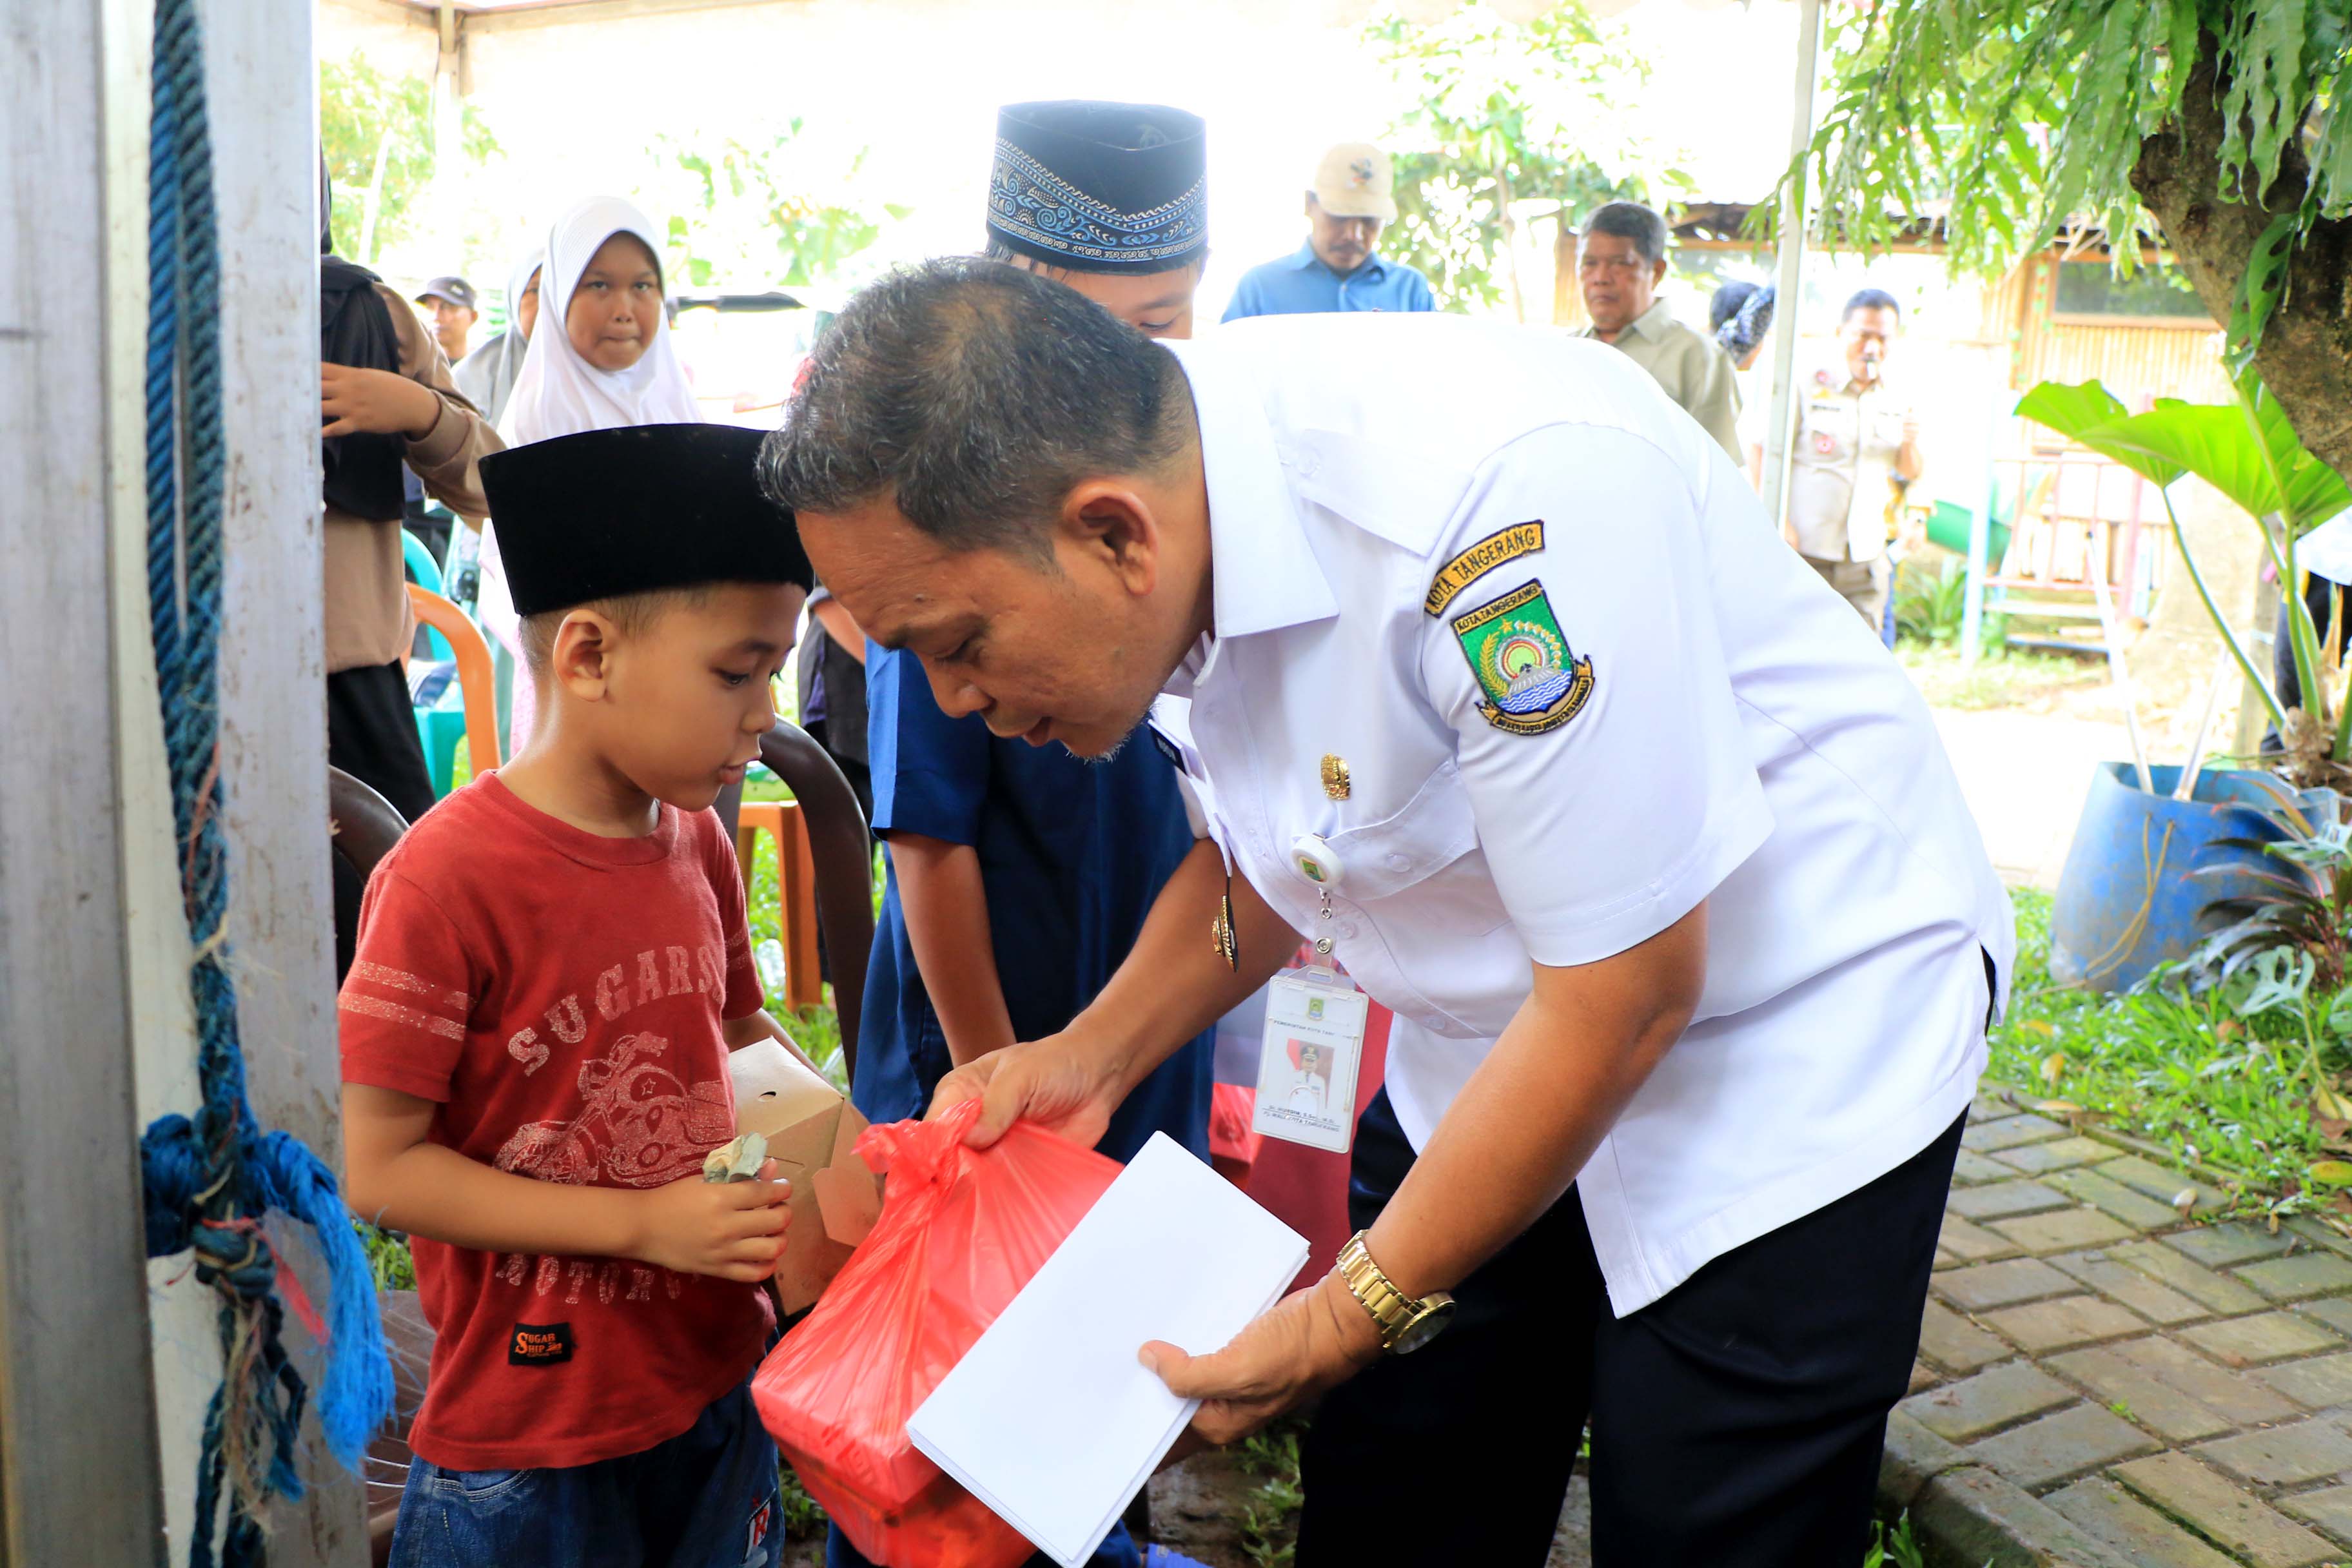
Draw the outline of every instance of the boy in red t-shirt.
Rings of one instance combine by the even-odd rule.
[[[412,827],[369,880],[352,969],[339,1001],[349,1197],[356,1213],[412,1234],[422,1305],[437,1335],[392,1551],[404,1567],[749,1568],[778,1562],[777,1458],[747,1391],[772,1323],[761,1291],[784,1247],[786,1183],[704,1183],[703,1158],[735,1131],[726,1052],[773,1033],[751,958],[737,861],[709,805],[755,755],[810,578],[791,520],[758,494],[755,431],[685,424],[593,432],[520,447],[481,464],[541,702],[539,725],[514,761],[452,795]]]

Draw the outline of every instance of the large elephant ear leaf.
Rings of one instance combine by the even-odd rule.
[[[2017,414],[2114,460],[2161,486],[2169,483],[2183,471],[2183,466],[2163,456],[2113,439],[2112,432],[2130,422],[2129,410],[2096,380],[2076,384],[2045,381],[2028,391],[2017,405]]]
[[[2099,382],[2095,380],[2080,384],[2065,384],[2053,381],[2040,383],[2022,395],[2014,412],[2071,439],[2079,439],[2084,433],[2126,417],[2130,411]]]
[[[2297,435],[2283,408],[2258,378],[2248,373],[2238,383],[2244,421],[2252,427],[2273,481],[2273,500],[2267,510],[2278,511],[2296,536],[2352,507],[2352,489],[2336,470],[2312,454]]]

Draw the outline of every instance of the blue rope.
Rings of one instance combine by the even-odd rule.
[[[370,1436],[389,1415],[394,1392],[368,1261],[329,1170],[290,1133],[260,1129],[248,1100],[226,938],[227,880],[219,755],[218,663],[222,616],[223,511],[226,468],[219,341],[218,248],[197,0],[159,0],[155,7],[150,197],[150,311],[146,383],[148,542],[152,623],[186,920],[195,953],[191,973],[202,1102],[194,1117],[160,1117],[141,1138],[148,1256],[194,1250],[197,1278],[216,1290],[225,1374],[206,1410],[189,1559],[192,1568],[213,1568],[216,1517],[226,1491],[228,1515],[217,1558],[223,1568],[258,1568],[263,1561],[262,1511],[271,1497],[302,1495],[295,1455],[308,1391],[283,1342],[277,1257],[261,1220],[273,1208],[313,1228],[331,1279],[330,1356],[319,1399],[320,1422],[332,1453],[356,1471]]]

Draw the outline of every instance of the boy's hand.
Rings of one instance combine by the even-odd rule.
[[[705,1182],[698,1172],[642,1194],[637,1240],[629,1256],[677,1272],[704,1274],[752,1284],[771,1278],[784,1250],[790,1183],[773,1179],[775,1161],[764,1162],[757,1180],[726,1183]]]
[[[430,388],[393,372],[323,363],[321,412],[326,423],[321,434],[325,438],[358,433],[397,435],[414,441],[429,435],[440,417],[441,400]]]

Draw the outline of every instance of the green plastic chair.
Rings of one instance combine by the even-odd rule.
[[[455,752],[467,731],[460,682],[455,675],[456,654],[448,640],[439,632],[425,625],[426,656],[429,661],[452,666],[452,676],[433,704],[415,708],[415,717],[436,798],[446,795],[453,786]],[[401,534],[404,564],[418,586],[437,596],[443,595],[444,574],[424,541],[404,528]]]
[[[425,542],[412,532],[404,528],[401,534],[404,564],[414,580],[429,592],[446,596],[443,572]],[[435,661],[450,661],[456,657],[446,640],[428,627],[426,631],[428,657]]]

